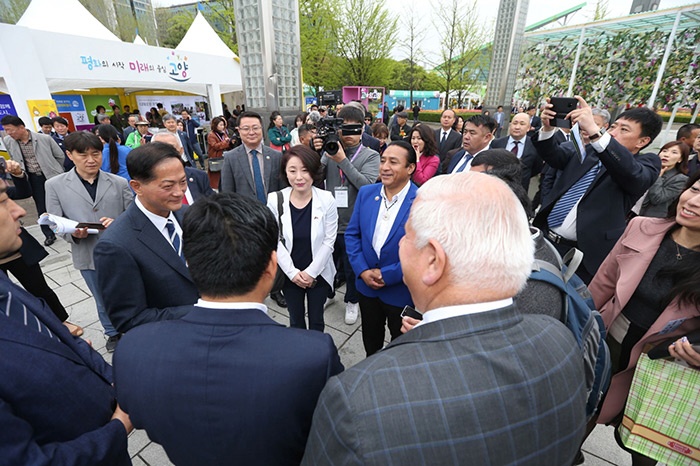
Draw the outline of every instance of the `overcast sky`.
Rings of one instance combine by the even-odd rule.
[[[428,32],[421,45],[422,52],[427,55],[439,55],[439,35],[435,30],[435,11],[440,3],[440,0],[385,0],[386,5],[390,12],[398,17],[408,14],[417,15],[424,19],[425,27]],[[530,25],[584,2],[584,0],[530,0],[526,25]],[[494,0],[476,0],[479,16],[492,31],[497,15],[499,2]],[[597,0],[588,0],[586,6],[570,18],[568,25],[588,22],[592,20]],[[608,0],[609,19],[627,15],[633,0]],[[660,0],[660,9],[665,9],[697,2],[697,0]],[[193,0],[153,0],[153,5],[157,7],[174,5],[186,3],[192,3]],[[397,59],[405,59],[405,52],[397,47],[392,55]],[[393,31],[387,31],[388,35]]]

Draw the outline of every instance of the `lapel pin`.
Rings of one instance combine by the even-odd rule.
[[[268,156],[267,154],[266,159],[268,159],[269,161],[270,157],[269,154]]]
[[[189,180],[187,181],[193,182],[194,181],[193,178],[189,178]]]
[[[374,199],[375,201],[379,201],[380,199],[379,195],[378,197],[377,195]]]

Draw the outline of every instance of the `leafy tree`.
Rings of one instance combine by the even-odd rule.
[[[11,24],[16,24],[23,14],[29,5],[30,0],[6,0],[3,4],[3,8],[0,8],[0,22]]]
[[[344,74],[345,85],[365,85],[380,86],[383,74],[383,67],[387,66],[390,53],[396,43],[396,39],[386,32],[396,30],[397,19],[391,17],[385,7],[385,0],[345,0],[343,7],[343,12],[347,12],[333,25],[331,30],[337,41],[336,53],[340,59],[341,67],[339,71]]]
[[[337,70],[341,64],[339,58],[335,53],[337,42],[333,32],[338,27],[337,20],[340,10],[340,0],[299,0],[300,36],[301,59],[304,82],[310,86],[316,95],[323,89],[328,90],[338,88],[344,84]]]
[[[410,90],[409,97],[410,106],[414,104],[413,91],[420,87],[418,83],[418,71],[420,67],[415,62],[423,59],[423,53],[420,47],[427,30],[419,25],[420,16],[411,14],[404,17],[401,23],[403,32],[405,31],[405,39],[401,42],[400,47],[407,53],[407,65],[406,74],[408,87],[394,88],[395,89],[406,89]],[[409,9],[414,10],[414,2]]]
[[[156,20],[158,27],[158,37],[160,46],[170,48],[174,48],[180,43],[194,20],[194,14],[190,11],[185,9],[175,12],[166,8],[160,8],[155,10]]]
[[[203,8],[203,14],[208,21],[213,27],[222,40],[237,54],[238,48],[235,24],[234,0],[216,0],[207,2],[208,8]]]

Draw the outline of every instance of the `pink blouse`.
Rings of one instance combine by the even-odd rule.
[[[428,156],[420,155],[415,171],[413,174],[413,180],[419,187],[436,174],[440,161],[437,155]]]

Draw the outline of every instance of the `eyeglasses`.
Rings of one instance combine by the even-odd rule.
[[[257,132],[261,130],[263,128],[260,126],[246,126],[242,127],[239,127],[239,131],[242,132]]]

